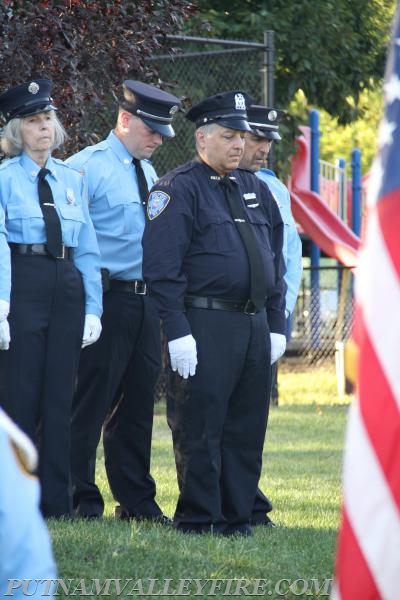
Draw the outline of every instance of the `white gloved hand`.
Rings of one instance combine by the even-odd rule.
[[[90,314],[85,315],[84,329],[82,343],[82,348],[92,344],[98,340],[100,336],[102,328],[101,322],[100,318],[96,315]]]
[[[0,322],[0,350],[7,350],[9,349],[10,337],[10,333],[9,324],[6,318]]]
[[[271,347],[271,366],[275,362],[284,354],[286,347],[286,338],[284,335],[276,333],[270,333]]]
[[[9,324],[7,318],[9,313],[10,303],[7,301],[0,299],[0,350],[8,350],[10,341],[10,333]]]
[[[172,371],[177,371],[186,380],[190,374],[192,376],[195,374],[197,362],[197,355],[196,342],[192,335],[190,334],[168,342],[168,346],[170,357]]]
[[[10,303],[7,301],[0,299],[0,322],[4,321],[8,316],[10,307]]]

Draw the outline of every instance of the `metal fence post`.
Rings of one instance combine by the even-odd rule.
[[[318,349],[320,343],[320,275],[319,271],[320,263],[320,248],[312,241],[310,250],[311,272],[311,332],[312,348]],[[311,131],[311,190],[319,194],[319,138],[320,134],[319,129],[319,115],[318,111],[314,109],[310,111],[309,119]]]

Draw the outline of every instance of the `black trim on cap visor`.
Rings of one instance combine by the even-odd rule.
[[[228,118],[230,119],[222,118],[221,119],[217,118],[210,120],[206,123],[202,123],[198,126],[205,125],[214,123],[227,128],[242,131],[252,131],[246,119],[238,118]]]
[[[28,104],[18,108],[6,114],[7,122],[15,118],[22,118],[43,112],[48,112],[52,110],[59,110],[55,106],[48,102],[40,104],[34,104],[30,105]]]
[[[148,118],[143,118],[143,116],[136,115],[152,130],[157,133],[167,138],[171,138],[175,136],[175,132],[171,124],[167,124],[152,120]]]
[[[282,139],[280,135],[277,131],[274,131],[266,129],[261,129],[253,127],[251,127],[251,130],[253,134],[259,137],[272,140],[280,140]]]

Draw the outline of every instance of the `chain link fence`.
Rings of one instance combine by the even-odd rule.
[[[321,265],[316,271],[307,266],[304,267],[302,282],[298,299],[291,324],[290,340],[288,344],[287,355],[297,355],[299,361],[308,364],[319,364],[327,360],[331,361],[335,354],[337,344],[346,342],[351,334],[353,319],[353,276],[350,270],[335,263],[329,259],[325,261],[332,264]],[[312,274],[319,280],[317,286],[313,282]]]
[[[185,99],[186,108],[196,103],[204,98],[229,89],[241,89],[249,93],[258,104],[263,102],[265,82],[265,47],[261,44],[241,42],[239,48],[221,46],[229,44],[228,40],[220,40],[221,49],[212,49],[207,38],[200,42],[186,41],[183,37],[180,41],[180,51],[173,55],[153,56],[160,79],[168,85],[168,91]],[[152,160],[159,176],[194,157],[194,125],[184,118],[183,113],[178,113],[174,119],[174,128],[177,136],[171,140],[166,140],[154,155]],[[213,48],[219,42],[214,40]]]

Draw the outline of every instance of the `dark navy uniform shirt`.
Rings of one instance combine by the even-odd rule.
[[[194,295],[245,301],[249,299],[250,273],[247,252],[231,215],[220,176],[207,165],[196,159],[166,174],[151,190],[147,210],[147,220],[142,243],[144,252],[143,265],[144,278],[159,305],[166,335],[169,340],[190,334],[190,326],[185,316],[184,299],[186,295]],[[283,277],[285,269],[282,253],[283,235],[283,224],[278,207],[266,186],[249,171],[235,170],[229,175],[239,186],[246,214],[261,248],[268,287],[266,305],[270,331],[285,333],[285,295],[286,287]]]

